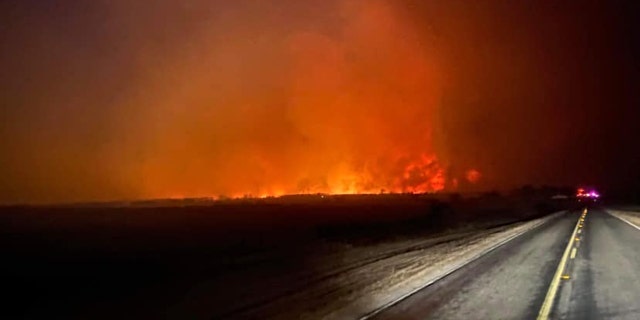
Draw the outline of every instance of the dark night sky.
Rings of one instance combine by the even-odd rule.
[[[444,134],[454,158],[470,156],[470,161],[480,161],[484,169],[498,185],[526,183],[575,184],[585,183],[609,187],[628,185],[638,179],[640,161],[634,126],[639,121],[638,101],[639,67],[637,58],[640,44],[637,31],[637,5],[613,2],[496,2],[459,4],[459,29],[442,30],[443,38],[450,40],[459,78],[451,90],[444,118]],[[450,26],[449,21],[440,24]],[[419,12],[430,11],[427,7]]]
[[[640,188],[639,120],[640,86],[638,7],[635,1],[360,1],[356,0],[306,1],[70,1],[0,1],[0,95],[1,107],[0,203],[28,202],[33,203],[179,196],[254,195],[305,192],[368,192],[386,190],[479,190],[506,189],[525,184],[596,185],[608,190]],[[464,180],[470,169],[481,172],[480,180],[474,183]]]

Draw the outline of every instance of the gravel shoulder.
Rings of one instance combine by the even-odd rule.
[[[637,226],[640,226],[640,211],[624,211],[620,210],[608,209],[609,210],[605,210],[610,214],[628,221]]]

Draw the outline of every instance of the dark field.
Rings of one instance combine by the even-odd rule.
[[[233,317],[236,313],[251,309],[297,289],[278,282],[272,275],[303,270],[309,281],[323,281],[314,277],[314,271],[321,268],[316,257],[331,254],[337,246],[354,248],[379,244],[400,239],[425,238],[489,228],[539,217],[567,207],[567,200],[551,200],[548,194],[510,195],[484,194],[471,197],[453,195],[433,196],[422,195],[296,196],[257,200],[232,200],[204,203],[196,201],[168,202],[161,201],[120,205],[97,205],[42,207],[3,207],[0,216],[3,288],[6,294],[2,315],[19,318],[180,318],[192,303],[187,298],[191,290],[203,283],[212,283],[205,293],[207,310],[194,312],[200,318]],[[244,269],[259,271],[242,286],[243,280],[226,282]],[[270,294],[247,292],[257,281],[275,289]],[[252,297],[245,301],[237,297]],[[234,283],[232,288],[224,283]]]

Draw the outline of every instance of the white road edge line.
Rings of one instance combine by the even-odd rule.
[[[640,230],[640,227],[636,225],[624,218],[619,216],[618,214],[615,214],[609,211],[610,210],[605,210],[608,214],[620,220],[621,220],[631,226],[639,230]]]
[[[379,307],[359,318],[359,320],[368,320],[387,309],[407,298],[431,285],[467,265],[496,249],[502,246],[518,237],[536,229],[561,215],[562,213],[566,213],[568,211],[561,211],[550,215],[545,219],[539,222],[531,228],[515,234],[503,240],[473,256],[468,260],[455,265],[440,275],[421,286]]]
[[[547,320],[551,312],[559,286],[561,278],[563,274],[567,263],[567,259],[571,250],[574,241],[576,237],[577,231],[581,222],[579,217],[574,229],[569,240],[566,248],[563,254],[555,274],[551,282],[543,303],[539,312],[537,319],[540,320]]]

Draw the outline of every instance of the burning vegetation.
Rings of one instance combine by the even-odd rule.
[[[267,11],[250,19],[243,13],[226,25],[225,46],[210,40],[223,35],[204,32],[193,50],[204,54],[195,60],[174,59],[170,61],[178,71],[171,79],[164,79],[173,90],[160,90],[169,96],[155,96],[142,103],[157,105],[152,114],[143,114],[144,118],[160,117],[159,125],[143,144],[153,146],[144,152],[142,194],[156,196],[173,195],[177,189],[185,196],[202,196],[223,194],[227,196],[271,196],[306,193],[348,194],[363,193],[430,193],[456,187],[446,161],[439,156],[433,137],[445,80],[441,66],[442,62],[434,40],[419,33],[405,12],[386,1],[335,1],[324,7],[326,15],[304,15],[304,9],[294,8],[286,14]],[[291,20],[292,28],[284,30],[270,22],[275,19]],[[466,177],[470,183],[478,182],[480,175],[476,170]],[[306,20],[291,15],[297,10]]]

